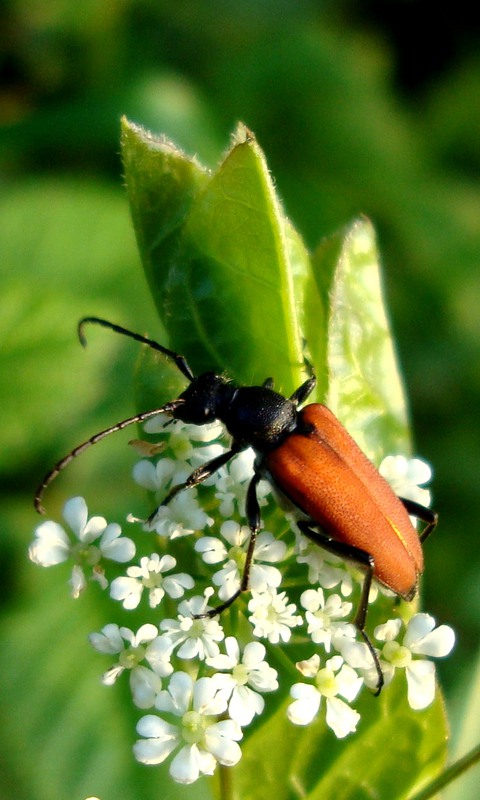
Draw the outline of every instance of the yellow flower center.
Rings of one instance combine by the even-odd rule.
[[[382,653],[383,657],[395,667],[406,667],[412,661],[412,655],[409,649],[395,641],[385,643]]]
[[[232,671],[232,675],[234,679],[238,685],[243,685],[247,684],[249,676],[249,671],[247,667],[243,664],[237,664]]]
[[[334,672],[328,668],[323,668],[316,674],[315,681],[318,690],[324,697],[334,697],[337,693],[338,689],[337,682]]]
[[[126,669],[131,669],[135,667],[144,657],[146,648],[142,645],[135,647],[131,647],[123,651],[119,656],[119,664]]]
[[[207,720],[200,714],[196,711],[192,710],[185,713],[182,718],[182,735],[185,742],[191,744],[202,742],[205,730],[208,726]]]
[[[228,554],[229,559],[233,561],[237,566],[242,571],[245,564],[246,554],[243,548],[238,545],[234,545],[229,549]]]

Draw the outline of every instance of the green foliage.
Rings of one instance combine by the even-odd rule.
[[[271,719],[257,730],[245,745],[242,761],[235,769],[234,781],[240,797],[259,800],[265,796],[265,786],[279,800],[335,798],[339,800],[367,800],[374,797],[383,800],[406,800],[417,789],[433,778],[444,765],[446,728],[443,705],[439,696],[430,708],[422,712],[412,712],[406,704],[404,680],[395,681],[377,700],[367,694],[359,705],[362,721],[356,734],[345,740],[336,740],[321,719],[306,728],[296,728],[285,720],[285,705],[279,708]]]
[[[346,230],[319,246],[314,256],[315,273],[318,281],[324,283],[329,279],[328,294],[329,316],[328,330],[327,363],[330,379],[326,404],[339,418],[374,463],[379,464],[386,453],[409,453],[410,445],[403,388],[387,318],[384,309],[379,260],[374,230],[365,218],[354,223]],[[330,255],[333,243],[336,256],[332,275]]]
[[[241,127],[237,132],[235,142],[218,171],[210,177],[170,143],[159,140],[124,121],[123,127],[123,148],[127,186],[136,230],[145,269],[160,315],[172,342],[179,351],[187,354],[195,371],[227,369],[238,381],[249,383],[262,382],[266,364],[285,393],[291,393],[300,382],[303,365],[302,337],[294,295],[294,263],[297,287],[314,289],[308,257],[298,238],[287,237],[287,223],[276,199],[263,155],[250,134]],[[324,310],[317,298],[315,319],[321,323]],[[324,326],[319,325],[316,340],[325,336]],[[142,168],[147,174],[147,180],[142,182]],[[151,186],[156,187],[153,202]],[[311,306],[315,298],[311,293],[309,300]]]
[[[328,3],[237,4],[133,0],[117,3],[99,0],[81,6],[66,0],[11,0],[5,7],[0,140],[2,275],[2,455],[2,564],[3,624],[2,668],[8,677],[1,689],[2,796],[32,799],[65,795],[58,779],[64,761],[55,755],[46,762],[41,738],[23,730],[22,717],[34,714],[40,695],[36,684],[47,668],[38,658],[56,639],[51,611],[62,604],[67,622],[76,613],[64,595],[46,593],[45,606],[37,602],[45,591],[46,574],[25,564],[25,550],[37,520],[31,508],[32,491],[46,469],[80,440],[134,411],[130,388],[135,346],[93,331],[86,354],[76,345],[75,324],[84,313],[97,313],[158,338],[158,321],[136,268],[138,260],[118,176],[118,123],[121,113],[173,138],[185,151],[214,166],[236,119],[246,119],[264,146],[289,216],[295,220],[310,247],[363,211],[371,217],[379,233],[391,312],[411,399],[418,453],[430,459],[435,469],[434,493],[441,520],[439,531],[427,545],[424,584],[429,609],[462,630],[454,658],[440,666],[450,691],[455,734],[475,692],[476,672],[471,673],[480,632],[479,560],[471,538],[480,510],[478,478],[480,380],[479,375],[478,254],[480,250],[478,152],[480,59],[467,40],[472,33],[456,8],[444,24],[456,34],[457,49],[445,47],[440,14],[423,65],[414,41],[406,40],[403,53],[395,49],[384,20],[394,7],[415,36],[406,4],[375,4],[377,16],[372,20],[372,5],[344,0]],[[118,509],[118,496],[130,484],[128,455],[121,436],[99,446],[52,487],[47,510],[54,517],[73,487],[86,495],[94,512]],[[302,270],[304,245],[297,240],[290,250],[293,280],[305,282],[306,305],[297,311],[300,329],[307,332],[312,363],[323,364],[326,337],[313,335],[327,324],[315,298],[312,314],[307,313],[310,275]],[[48,675],[53,685],[73,694],[92,657],[86,645],[68,674],[49,660]],[[101,690],[88,735],[107,719],[118,720],[107,705],[112,696]],[[164,376],[142,369],[144,399],[154,396]],[[26,684],[9,680],[24,658],[36,662]],[[398,82],[402,54],[413,69],[409,86]],[[76,770],[97,774],[87,758]],[[18,650],[19,640],[29,645],[36,631],[39,645]],[[42,790],[35,779],[39,769],[45,770]],[[430,54],[436,46],[442,69]],[[253,363],[267,366],[263,353]],[[27,697],[19,719],[20,696]],[[296,239],[288,223],[284,235]],[[124,794],[105,792],[101,800]],[[331,246],[342,247],[342,235]]]

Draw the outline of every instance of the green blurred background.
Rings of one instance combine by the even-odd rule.
[[[360,213],[370,216],[378,231],[389,308],[410,400],[416,451],[435,466],[434,503],[440,514],[440,527],[427,545],[423,606],[459,632],[456,652],[440,669],[456,732],[480,641],[479,464],[480,442],[480,60],[478,11],[464,0],[448,10],[429,0],[377,0],[197,2],[188,0],[6,0],[0,21],[1,81],[0,94],[0,228],[2,283],[1,451],[2,513],[0,548],[2,563],[3,644],[0,665],[6,675],[0,693],[7,718],[0,728],[0,767],[5,760],[6,796],[48,798],[48,777],[32,792],[17,745],[22,739],[30,757],[42,747],[17,713],[19,682],[23,690],[22,713],[30,715],[30,696],[39,692],[39,670],[49,670],[44,631],[38,628],[39,598],[51,592],[70,609],[62,580],[30,565],[24,556],[37,520],[31,505],[32,492],[47,467],[89,434],[134,412],[131,375],[137,349],[107,333],[91,335],[88,351],[83,353],[75,337],[75,322],[84,314],[98,314],[154,336],[160,331],[139,265],[118,159],[120,114],[168,135],[211,167],[217,162],[238,119],[243,121],[258,135],[287,211],[310,247]],[[49,493],[49,513],[59,513],[64,497],[82,490],[95,511],[117,516],[118,487],[129,486],[129,458],[121,435],[79,461]],[[82,641],[79,658],[91,658]],[[42,767],[47,777],[57,766]]]

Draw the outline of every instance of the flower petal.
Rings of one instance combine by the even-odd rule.
[[[242,737],[242,733],[239,725],[234,720],[223,720],[208,727],[205,732],[205,744],[209,752],[213,754],[219,763],[226,766],[232,766],[240,761],[241,755],[241,749],[237,743]]]
[[[129,538],[121,536],[121,527],[116,523],[110,523],[105,529],[100,542],[100,548],[103,556],[120,563],[124,563],[131,560],[135,554],[135,543]]]
[[[165,592],[173,599],[177,599],[183,596],[186,589],[192,589],[194,586],[194,580],[192,576],[186,573],[178,573],[174,575],[165,577],[163,581],[163,587]]]
[[[153,715],[146,715],[140,719],[137,728],[137,733],[148,738],[137,740],[133,747],[134,754],[137,761],[147,764],[157,764],[162,763],[175,748],[177,744],[179,736],[179,732],[175,727],[170,725],[160,718]]]
[[[327,698],[326,705],[326,720],[327,724],[333,731],[338,738],[343,738],[350,733],[355,731],[358,723],[360,719],[360,715],[343,701],[337,697]]]
[[[87,584],[85,576],[83,570],[79,565],[75,564],[72,569],[71,577],[69,582],[71,586],[71,594],[74,599],[78,599],[80,595],[86,588]]]
[[[435,695],[435,665],[429,661],[417,660],[410,663],[406,669],[406,673],[408,688],[408,701],[411,708],[415,710],[419,710],[425,708],[432,703]]]
[[[216,766],[216,761],[213,755],[205,753],[200,754],[197,744],[185,745],[174,758],[169,770],[171,777],[179,783],[188,784],[192,783],[197,780],[200,774],[213,774]]]
[[[255,715],[261,714],[265,706],[265,702],[262,696],[245,685],[243,686],[237,686],[233,691],[228,707],[230,717],[240,726],[246,726],[251,722]]]
[[[319,709],[321,699],[321,695],[315,687],[308,684],[299,683],[292,686],[290,692],[291,696],[297,699],[287,708],[287,715],[291,722],[297,725],[307,725],[314,719]]]
[[[65,520],[72,530],[77,536],[80,539],[81,534],[87,522],[88,516],[88,509],[85,501],[83,497],[75,497],[68,500],[64,505],[63,514]]]
[[[250,669],[258,668],[262,663],[265,657],[266,651],[265,646],[259,642],[253,641],[245,645],[242,661],[244,665]],[[226,645],[229,638],[235,638],[229,636],[226,640]],[[227,653],[228,651],[228,645],[227,647]],[[238,648],[238,641],[237,646]]]
[[[99,652],[109,654],[119,654],[124,648],[123,640],[118,625],[112,623],[106,625],[100,633],[93,633],[89,635],[90,644]]]
[[[122,576],[113,580],[110,586],[110,595],[112,599],[121,601],[125,609],[130,610],[138,607],[144,587],[141,582],[134,578]]]
[[[187,710],[189,706],[193,692],[193,680],[190,675],[184,672],[175,672],[170,680],[168,690],[162,690],[157,696],[155,703],[156,708],[173,713],[178,716],[182,716]]]
[[[130,687],[134,703],[139,708],[144,709],[151,708],[154,704],[156,696],[161,689],[161,679],[158,674],[141,665],[139,665],[130,671]]]
[[[70,552],[70,541],[64,529],[58,524],[52,521],[46,521],[36,528],[35,534],[36,538],[29,547],[29,558],[35,563],[41,566],[48,567],[61,563],[68,559]]]
[[[449,654],[455,643],[455,634],[452,628],[447,625],[442,625],[433,630],[421,639],[411,644],[411,649],[412,653],[425,655],[432,657],[443,657]]]
[[[229,680],[229,676],[217,675],[214,677],[204,677],[197,680],[194,686],[194,693],[193,706],[195,710],[204,715],[215,715],[223,713],[226,709],[231,692],[231,684]]]
[[[417,643],[433,630],[435,627],[435,620],[431,615],[424,613],[417,613],[412,617],[408,623],[405,635],[402,643],[411,650],[412,645]]]
[[[140,644],[148,643],[154,640],[158,635],[158,627],[151,623],[144,623],[138,630],[135,636],[135,640],[132,646],[137,646]]]

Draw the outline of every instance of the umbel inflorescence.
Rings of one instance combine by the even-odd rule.
[[[190,783],[215,771],[217,763],[231,767],[240,760],[243,731],[288,682],[291,701],[287,713],[292,724],[307,725],[322,713],[333,734],[342,739],[362,726],[355,702],[361,691],[375,690],[378,678],[371,654],[351,621],[363,577],[360,571],[307,540],[297,528],[294,517],[279,510],[268,483],[261,481],[256,489],[265,525],[257,537],[248,590],[221,616],[198,617],[232,596],[240,586],[250,532],[243,522],[246,490],[252,474],[253,452],[247,449],[199,487],[180,492],[147,523],[131,514],[125,536],[118,523],[108,523],[102,516],[89,517],[83,497],[72,498],[64,505],[65,526],[47,520],[37,527],[29,552],[31,560],[44,567],[71,562],[70,590],[75,599],[93,583],[109,593],[113,603],[123,605],[125,626],[109,623],[89,637],[94,649],[110,659],[102,681],[107,686],[128,675],[133,705],[145,713],[139,718],[134,753],[139,762],[156,765],[170,758],[170,774],[177,782]],[[418,711],[432,703],[435,692],[435,666],[429,658],[446,656],[454,645],[454,633],[448,625],[438,626],[429,614],[417,613],[404,620],[387,591],[374,582],[370,595],[370,606],[379,606],[382,616],[370,633],[386,686],[397,671],[404,671],[408,704]],[[166,417],[159,416],[145,423],[147,434],[159,435],[160,445],[135,443],[145,456],[134,466],[134,480],[154,495],[157,504],[196,467],[226,451],[222,425],[192,426],[177,421],[165,428]],[[427,506],[430,468],[421,460],[389,455],[379,467],[398,495]],[[142,608],[145,622],[137,630],[129,628],[128,613]],[[279,666],[279,652],[296,666],[297,680]]]

